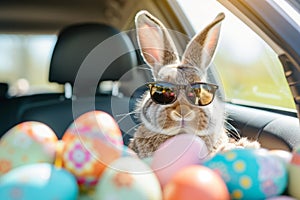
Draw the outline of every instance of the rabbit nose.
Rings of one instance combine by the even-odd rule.
[[[176,111],[182,115],[183,116],[185,116],[191,109],[186,105],[179,105],[176,107]]]
[[[172,119],[176,121],[181,121],[183,120],[188,121],[193,120],[195,116],[195,112],[191,109],[190,108],[189,106],[183,105],[178,105],[175,110],[171,111],[171,113],[170,114]]]

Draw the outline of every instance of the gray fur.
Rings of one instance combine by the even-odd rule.
[[[172,104],[168,105],[160,105],[153,102],[148,91],[143,97],[141,101],[137,104],[137,111],[140,115],[141,124],[135,133],[134,137],[129,146],[132,149],[141,157],[151,156],[161,143],[176,135],[186,133],[191,133],[197,135],[204,140],[210,152],[213,153],[223,149],[228,149],[236,145],[230,141],[224,127],[225,118],[224,107],[221,101],[217,98],[209,105],[201,107],[193,105],[186,99],[184,91],[180,91],[176,101]],[[218,42],[221,22],[224,18],[223,12],[217,16],[214,21],[207,26],[203,31],[195,36],[189,43],[183,55],[182,61],[179,60],[178,54],[175,46],[167,30],[159,20],[146,11],[140,11],[136,17],[137,37],[144,60],[149,65],[153,72],[154,80],[159,81],[165,81],[177,84],[187,85],[196,82],[206,82],[206,71],[214,55]],[[260,146],[245,139],[243,143],[235,143],[239,146]]]

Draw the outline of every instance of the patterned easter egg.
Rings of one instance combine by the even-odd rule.
[[[298,200],[294,198],[289,196],[274,196],[276,197],[272,197],[265,200]]]
[[[292,164],[298,166],[300,166],[300,146],[298,146],[293,150],[292,154],[292,158],[290,162]]]
[[[223,179],[226,183],[232,199],[263,199],[282,194],[287,185],[287,170],[284,163],[274,156],[271,156],[267,150],[239,149],[235,149],[228,151],[219,153],[210,160],[205,163],[205,165],[220,174]]]
[[[55,158],[56,145],[58,140],[54,132],[46,125],[42,123],[33,121],[24,122],[15,126],[8,131],[0,140],[0,175],[5,173],[14,168],[26,164],[43,162],[52,163],[54,162]]]
[[[131,157],[123,157],[118,159],[111,163],[110,167],[106,168],[96,188],[95,199],[109,200],[110,199],[131,200],[135,199],[142,200],[162,200],[162,194],[159,182],[155,175],[152,171],[150,167],[141,160],[137,158]]]
[[[269,153],[273,156],[277,157],[279,159],[286,165],[290,163],[292,158],[292,153],[288,151],[282,150],[270,150]]]
[[[62,166],[74,174],[81,189],[87,189],[96,185],[100,176],[105,168],[113,161],[121,156],[123,151],[123,144],[121,132],[117,124],[109,114],[101,111],[92,111],[82,115],[73,122],[65,133],[62,139],[64,145],[61,156]]]
[[[292,158],[289,164],[288,171],[289,169],[289,178],[288,189],[288,193],[292,196],[298,199],[300,199],[300,192],[299,188],[300,180],[300,146],[298,146],[293,150],[292,157]]]
[[[36,163],[18,167],[14,169],[0,177],[0,199],[5,200],[13,200],[17,199],[28,200],[38,199],[47,200],[76,200],[78,195],[78,189],[75,177],[64,169],[59,169],[55,167],[51,164],[45,163]]]

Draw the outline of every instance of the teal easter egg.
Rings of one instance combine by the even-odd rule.
[[[287,170],[284,163],[277,158],[269,154],[267,150],[239,149],[234,149],[232,150],[218,153],[211,159],[205,162],[205,166],[209,167],[221,175],[227,186],[232,199],[264,199],[282,194],[287,185]]]
[[[63,169],[59,169],[50,164],[46,163],[40,163],[38,164],[33,164],[21,166],[14,169],[4,175],[0,179],[0,199],[14,199],[31,200],[36,199],[51,200],[55,199],[64,200],[73,200],[77,199],[78,194],[78,190],[76,180],[70,173]]]
[[[130,200],[134,199],[143,200],[162,200],[162,194],[159,182],[155,175],[152,171],[150,167],[141,160],[137,158],[131,157],[122,157],[112,162],[105,170],[101,178],[96,187],[95,199],[108,200],[112,199],[121,200]]]
[[[1,138],[0,143],[0,176],[15,168],[23,165],[35,163],[45,162],[50,163],[54,163],[57,143],[58,139],[55,133],[46,125],[40,122],[28,121],[19,124],[13,127]]]

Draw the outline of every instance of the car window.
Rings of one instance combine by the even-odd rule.
[[[176,1],[191,24],[195,32],[199,32],[205,26],[212,21],[215,16],[220,12],[224,12],[226,17],[222,25],[221,37],[216,56],[213,64],[224,87],[225,100],[227,101],[257,106],[294,110],[295,106],[279,60],[276,54],[258,35],[220,4],[216,1],[198,0],[178,0]]]
[[[38,35],[16,34],[0,34],[0,82],[8,83],[10,87],[8,92],[12,96],[17,96],[35,93],[61,91],[61,89],[58,85],[48,83],[48,75],[51,55],[56,39],[56,35]]]

